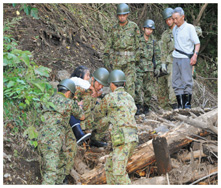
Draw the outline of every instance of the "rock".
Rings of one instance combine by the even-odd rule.
[[[53,87],[53,88],[57,89],[57,85],[60,83],[57,81],[53,82],[52,80],[50,83]]]
[[[57,77],[59,81],[63,80],[64,79],[70,78],[70,73],[69,73],[65,70],[61,70],[57,72]]]
[[[168,126],[162,125],[154,129],[156,132],[157,133],[161,132],[162,133],[168,132],[170,130],[166,127]]]

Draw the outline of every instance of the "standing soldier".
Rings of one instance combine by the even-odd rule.
[[[73,166],[74,162],[74,158],[76,154],[77,149],[77,145],[75,137],[69,124],[70,115],[73,115],[80,120],[84,120],[84,116],[83,111],[73,99],[72,101],[75,91],[75,85],[73,81],[69,79],[65,79],[59,83],[58,88],[58,93],[52,96],[49,102],[53,103],[56,106],[49,108],[43,107],[43,113],[42,118],[45,120],[39,130],[39,135],[38,140],[39,148],[41,153],[43,165],[43,180],[42,184],[62,184],[66,176],[69,175],[70,171]]]
[[[172,70],[173,60],[172,53],[174,49],[174,40],[173,36],[172,31],[175,25],[172,18],[173,10],[172,8],[165,8],[163,12],[163,18],[169,28],[165,31],[163,33],[161,37],[161,59],[162,63],[161,68],[162,72],[167,73],[169,74],[165,76],[160,78],[159,79],[159,85],[158,92],[159,90],[158,98],[160,103],[165,103],[165,97],[169,98],[169,103],[173,109],[176,109],[177,107],[176,97],[172,86]]]
[[[149,106],[151,98],[151,96],[156,94],[156,89],[157,87],[156,82],[156,78],[153,77],[155,76],[159,76],[160,72],[159,67],[160,69],[160,48],[157,42],[152,34],[155,29],[155,24],[153,20],[148,19],[144,21],[143,29],[144,33],[140,38],[140,62],[138,67],[137,68],[136,92],[136,96],[135,100],[137,105],[138,110],[137,111],[137,115],[139,115],[142,111],[142,107],[145,114],[149,113]],[[142,90],[144,93],[144,97],[142,101],[142,98]]]
[[[126,84],[125,89],[134,99],[135,95],[135,87],[136,73],[135,64],[139,62],[139,40],[140,32],[139,28],[137,24],[127,19],[130,12],[128,4],[123,3],[122,4],[118,4],[117,9],[118,24],[115,25],[111,30],[104,53],[104,58],[103,58],[105,65],[109,70],[120,69],[125,73],[126,77]]]
[[[126,168],[128,160],[129,159],[138,143],[137,127],[136,122],[134,117],[136,112],[136,106],[133,99],[131,95],[124,91],[124,86],[126,81],[125,74],[120,70],[115,70],[110,73],[108,80],[112,92],[104,97],[100,104],[96,106],[93,112],[95,122],[97,122],[104,118],[106,119],[105,121],[111,126],[110,130],[112,146],[113,151],[111,152],[109,156],[106,160],[105,167],[106,174],[107,184],[119,184],[124,185],[131,184],[131,182],[126,171]],[[98,129],[102,128],[103,124],[96,125]]]

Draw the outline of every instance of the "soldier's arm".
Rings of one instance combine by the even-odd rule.
[[[156,69],[159,69],[162,63],[161,62],[161,51],[159,43],[159,41],[157,41],[154,43],[155,47],[154,45],[155,50],[154,51],[155,55],[154,53],[156,64]]]
[[[161,53],[161,62],[165,64],[166,64],[166,62],[168,51],[167,53],[168,50],[167,43],[166,39],[164,35],[162,35],[160,43]]]
[[[106,95],[101,101],[100,103],[96,105],[93,111],[93,116],[95,121],[97,121],[106,116],[107,114],[108,103],[106,97]]]
[[[136,27],[135,28],[135,54],[136,52],[135,58],[136,64],[139,64],[141,54],[140,47],[140,31],[138,26]]]
[[[83,110],[78,104],[75,100],[73,100],[72,107],[72,113],[71,113],[74,117],[78,119],[83,120],[85,119],[84,111]]]
[[[110,57],[110,54],[113,53],[112,44],[113,43],[112,38],[112,30],[111,30],[107,38],[107,43],[106,43],[104,52],[103,57],[104,66],[109,70],[111,70],[111,66],[110,64],[111,62],[109,61]]]

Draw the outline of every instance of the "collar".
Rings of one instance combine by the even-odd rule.
[[[124,91],[124,87],[117,87],[114,92],[119,91]]]
[[[187,25],[185,24],[187,24],[185,20],[184,22],[180,27],[176,27],[181,30]]]

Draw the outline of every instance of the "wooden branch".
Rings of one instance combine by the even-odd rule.
[[[193,151],[193,158],[199,158],[207,156],[207,155],[204,154],[202,150],[196,150],[198,151]],[[190,152],[186,155],[186,154],[179,155],[178,158],[179,159],[183,161],[186,161],[191,159],[192,155]]]
[[[163,135],[167,140],[170,153],[171,154],[175,153],[176,152],[188,144],[192,142],[192,140],[186,138],[187,135],[199,134],[202,130],[193,126],[189,126],[189,125],[183,123],[172,131],[168,132]],[[135,172],[135,171],[140,169],[144,169],[149,165],[155,162],[155,157],[152,144],[152,140],[149,140],[149,141],[139,146],[134,152],[127,165],[127,172],[130,173]],[[102,184],[106,183],[106,178],[105,174],[104,165],[100,165],[87,173],[81,176],[81,180],[82,184]]]
[[[193,25],[197,25],[196,26],[198,25],[203,14],[208,4],[209,3],[205,3],[202,7],[198,15],[196,20],[195,20]]]
[[[175,119],[179,120],[184,121],[184,122],[196,127],[204,129],[208,129],[215,133],[216,134],[218,134],[218,130],[217,127],[213,126],[213,125],[217,120],[218,113],[218,109],[216,109],[210,112],[206,113],[207,115],[203,117],[203,116],[198,117],[194,119],[193,119],[189,117],[178,114],[174,117]]]

